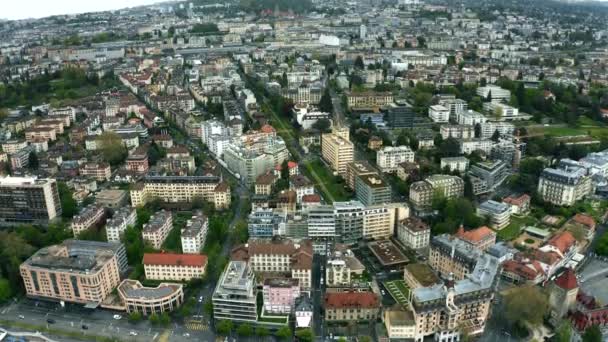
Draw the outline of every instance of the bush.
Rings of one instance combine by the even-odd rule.
[[[523,241],[527,244],[533,244],[535,241],[532,239],[528,238]]]

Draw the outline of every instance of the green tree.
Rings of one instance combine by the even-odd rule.
[[[237,334],[242,337],[248,337],[253,335],[253,329],[251,325],[247,323],[242,323],[237,329]]]
[[[9,299],[13,296],[13,292],[12,287],[8,279],[2,278],[0,276],[0,303],[6,302]]]
[[[255,335],[260,337],[264,337],[269,335],[270,334],[269,330],[265,327],[261,326],[258,326],[255,330]]]
[[[62,210],[62,218],[71,218],[78,213],[78,208],[76,200],[73,197],[72,192],[64,182],[58,182],[58,191],[60,199]]]
[[[243,243],[247,242],[249,237],[248,228],[248,224],[246,220],[240,220],[236,222],[233,237],[234,238],[236,243]]]
[[[319,108],[322,112],[333,113],[333,106],[331,97],[329,89],[329,87],[326,87],[322,96],[319,103]]]
[[[160,324],[163,326],[167,326],[171,323],[171,319],[168,313],[166,312],[164,312],[160,315],[159,320]]]
[[[224,336],[230,334],[233,328],[233,322],[228,320],[222,320],[217,323],[216,328],[216,332],[219,334]]]
[[[32,151],[29,155],[28,160],[28,167],[33,170],[34,170],[38,169],[39,165],[39,160],[37,155],[36,152]]]
[[[586,329],[582,337],[582,341],[585,342],[602,342],[602,333],[598,325],[594,325]]]
[[[518,324],[522,325],[527,324],[534,326],[541,324],[545,315],[547,314],[549,308],[548,299],[545,293],[535,286],[523,286],[521,287],[513,288],[504,296],[505,310],[505,318],[512,324]]]
[[[160,316],[155,313],[154,313],[149,316],[149,320],[152,325],[156,325],[160,324]]]
[[[314,341],[314,335],[311,329],[299,329],[301,330],[297,330],[295,334],[299,341],[306,342],[310,342]]]
[[[500,132],[497,130],[495,130],[495,131],[491,137],[491,140],[495,142],[498,142],[500,138]]]
[[[290,338],[293,334],[290,328],[286,326],[283,326],[275,332],[275,336],[281,340],[285,340]]]
[[[110,131],[106,131],[97,138],[97,144],[100,151],[104,160],[111,165],[115,166],[121,164],[127,156],[127,148],[123,145],[121,137],[117,134]]]
[[[363,70],[365,67],[363,60],[361,56],[357,56],[354,63],[355,68]]]
[[[326,133],[330,132],[331,128],[331,123],[329,119],[318,119],[312,126],[312,127],[322,133]]]
[[[141,313],[137,311],[133,311],[135,312],[131,312],[128,316],[128,320],[129,322],[134,324],[140,322],[142,319],[143,318]]]
[[[560,323],[560,324],[557,329],[554,338],[553,336],[553,341],[558,342],[569,342],[571,341],[572,329],[570,322],[566,320],[565,320]]]
[[[289,179],[289,163],[287,159],[285,159],[281,164],[281,172],[280,170],[281,179],[284,180],[288,181]]]

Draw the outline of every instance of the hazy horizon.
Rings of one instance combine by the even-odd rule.
[[[1,19],[16,20],[34,18],[41,18],[56,15],[75,14],[102,11],[115,10],[160,2],[162,0],[106,0],[102,1],[76,0],[56,0],[52,1],[42,0],[20,0],[22,1],[10,2],[4,5],[0,14]]]

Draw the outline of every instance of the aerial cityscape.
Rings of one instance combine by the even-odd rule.
[[[162,2],[106,11],[38,17],[42,8],[0,23],[0,342],[171,341],[434,342],[608,342],[608,2],[553,0],[188,0]],[[63,11],[59,0],[52,13]]]

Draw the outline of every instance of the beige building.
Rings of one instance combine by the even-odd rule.
[[[71,229],[73,232],[75,238],[82,232],[94,226],[100,222],[105,216],[105,212],[104,208],[92,204],[82,209],[80,213],[73,218],[71,225]]]
[[[296,244],[284,241],[274,242],[251,241],[247,244],[234,248],[230,259],[238,261],[247,261],[252,270],[257,273],[289,276],[298,279],[302,291],[310,291],[312,283],[312,259],[313,253],[311,241],[304,241],[300,244]]]
[[[410,187],[409,199],[417,209],[427,209],[431,207],[433,196],[442,196],[447,199],[462,197],[464,194],[464,182],[462,178],[455,176],[438,174],[430,176],[423,181],[413,183]]]
[[[168,283],[162,283],[155,287],[146,287],[136,280],[126,279],[118,286],[117,291],[121,299],[125,306],[128,313],[139,312],[144,315],[157,314],[174,311],[183,303],[184,296],[182,284]]]
[[[349,109],[354,108],[373,108],[382,107],[393,103],[393,97],[392,93],[388,92],[376,92],[370,91],[368,92],[348,92],[346,93],[348,107]]]
[[[325,314],[324,317],[326,321],[371,321],[377,319],[381,305],[379,297],[375,294],[371,292],[329,292],[325,294],[324,303]]]
[[[171,280],[184,282],[196,278],[203,278],[206,272],[207,260],[207,255],[190,254],[156,253],[145,253],[142,262],[144,267],[146,278],[153,280]]]
[[[154,249],[160,249],[163,243],[173,228],[172,213],[164,210],[161,210],[153,215],[148,223],[143,226],[142,234],[143,238],[146,242],[149,242]]]
[[[66,240],[62,244],[46,247],[41,249],[19,266],[27,296],[37,298],[45,298],[83,304],[100,303],[120,284],[120,274],[126,266],[121,260],[121,256],[124,252],[124,247],[120,244],[102,243],[83,241]]]
[[[32,127],[25,130],[25,138],[27,142],[32,142],[37,140],[54,141],[57,139],[56,134],[56,130],[51,127]]]
[[[348,140],[333,133],[322,135],[322,142],[321,146],[323,159],[328,163],[333,170],[338,172],[341,176],[345,177],[346,173],[347,165],[354,161],[354,145]]]
[[[101,162],[103,163],[88,163],[82,166],[79,171],[82,176],[90,177],[98,181],[106,181],[110,180],[111,176],[111,168],[109,164]]]
[[[405,246],[414,249],[421,249],[427,247],[429,244],[431,232],[430,226],[417,217],[411,217],[399,222],[397,230],[397,237]]]
[[[416,335],[416,323],[412,311],[404,309],[397,305],[394,307],[384,311],[384,322],[388,337],[392,340],[393,339],[397,340],[404,339],[413,339]]]
[[[147,176],[142,183],[138,183],[131,192],[131,201],[133,206],[141,206],[145,204],[150,200],[157,199],[170,203],[189,203],[197,198],[201,198],[214,204],[216,209],[225,209],[229,207],[231,201],[230,192],[230,188],[227,183],[221,181],[221,178],[216,176]]]
[[[409,215],[409,207],[404,203],[391,203],[379,205],[369,206],[365,208],[363,218],[363,237],[369,239],[380,240],[390,238],[394,233],[397,222],[407,218]]]

